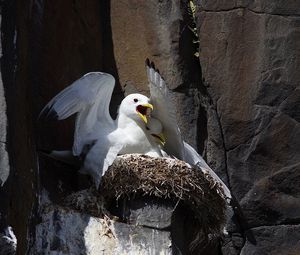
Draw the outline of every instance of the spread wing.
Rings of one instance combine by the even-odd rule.
[[[75,126],[75,130],[73,148],[73,155],[80,155],[85,145],[89,144],[98,139],[99,135],[107,134],[115,128],[115,122],[111,117],[109,111],[109,106],[115,83],[114,77],[109,74],[100,72],[92,72],[86,74],[66,88],[53,98],[44,108],[41,112],[40,116],[46,118],[65,119],[76,113],[77,115]]]
[[[167,87],[165,82],[157,70],[156,71],[153,64],[150,65],[147,59],[146,65],[147,75],[149,83],[150,94],[151,94],[150,100],[154,107],[152,115],[162,123],[163,129],[163,133],[165,137],[166,141],[164,148],[168,155],[174,156],[180,159],[184,158],[183,157],[183,143],[181,135],[180,130],[177,123],[175,109],[173,105],[170,100],[170,93]]]
[[[199,167],[205,174],[209,174],[216,182],[220,183],[223,189],[224,193],[225,197],[231,199],[231,193],[227,186],[225,184],[218,176],[208,165],[202,157],[197,152],[193,147],[188,144],[189,143],[184,142],[184,161],[185,161],[191,165],[194,165]]]

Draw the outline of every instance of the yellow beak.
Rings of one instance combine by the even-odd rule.
[[[152,111],[153,109],[153,105],[149,103],[144,104],[142,106],[146,107],[151,108]]]
[[[164,133],[159,133],[161,134],[151,134],[156,140],[156,141],[164,146],[166,142],[166,140],[163,134]]]
[[[146,114],[142,114],[141,112],[137,111],[137,113],[146,124],[147,124],[147,118]],[[140,105],[143,107],[150,108],[152,111],[153,109],[153,105],[149,103],[144,104]]]

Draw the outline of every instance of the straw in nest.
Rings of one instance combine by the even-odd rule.
[[[153,158],[148,156],[132,154],[120,156],[117,159],[102,178],[99,192],[104,197],[106,201],[111,201],[125,197],[129,198],[136,194],[144,196],[154,196],[159,198],[170,199],[174,201],[180,201],[187,207],[193,211],[200,224],[202,232],[208,236],[219,236],[224,225],[226,206],[222,188],[209,176],[204,174],[201,170],[191,167],[184,162],[176,159],[162,158]]]

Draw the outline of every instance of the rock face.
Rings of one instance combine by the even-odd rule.
[[[128,154],[118,156],[102,178],[99,191],[94,188],[73,193],[58,204],[50,200],[47,190],[42,191],[39,206],[39,214],[41,218],[35,228],[34,243],[30,250],[30,254],[84,254],[95,255],[100,253],[109,254],[200,254],[209,243],[215,245],[222,233],[225,221],[225,199],[221,189],[215,181],[197,168],[193,168],[180,160],[167,158],[154,158],[144,155]],[[209,253],[207,248],[205,254]]]
[[[147,81],[144,64],[146,58],[150,58],[156,65],[159,69],[162,75],[168,82],[168,86],[174,90],[172,96],[177,112],[178,120],[184,136],[187,141],[197,147],[198,132],[197,127],[197,123],[201,106],[198,97],[201,78],[200,67],[196,57],[194,59],[195,48],[192,42],[192,36],[187,26],[189,22],[189,18],[187,14],[187,3],[178,0],[172,1],[145,1],[142,3],[136,0],[124,1],[113,0],[110,5],[111,11],[111,21],[112,41],[114,48],[114,52],[120,83],[123,87],[126,83],[133,83],[141,93],[148,93]]]
[[[56,203],[50,200],[50,193],[45,190],[42,191],[39,206],[39,214],[41,218],[36,226],[33,246],[30,249],[30,254],[47,254],[51,253],[70,254],[109,254],[198,254],[202,252],[209,254],[209,249],[219,241],[225,222],[225,211],[224,195],[221,189],[214,180],[197,168],[191,168],[186,163],[176,159],[164,158],[154,158],[144,155],[129,154],[119,156],[110,167],[102,178],[100,189],[91,188],[72,193],[62,201]]]
[[[257,238],[257,245],[254,245],[247,241],[241,251],[241,255],[247,254],[256,255],[263,254],[287,254],[291,255],[299,253],[300,246],[299,241],[299,225],[293,225],[269,226],[264,226],[253,228],[253,233]],[[270,243],[275,244],[277,245],[271,246]]]
[[[171,244],[170,233],[167,231],[161,231],[158,229],[144,228],[140,226],[130,225],[109,220],[105,220],[82,213],[75,212],[58,207],[51,208],[46,208],[42,215],[42,222],[36,226],[36,244],[35,248],[31,250],[31,254],[72,254],[76,255],[85,254],[89,255],[106,254],[171,254]]]
[[[300,75],[298,71],[300,47],[298,42],[300,38],[299,21],[299,3],[291,1],[279,1],[275,3],[268,1],[241,1],[237,6],[236,1],[198,1],[197,21],[200,49],[200,60],[206,93],[205,97],[210,99],[207,105],[208,113],[208,128],[207,155],[210,162],[215,163],[219,170],[227,172],[228,183],[233,194],[239,200],[248,228],[241,231],[250,231],[253,227],[253,233],[257,242],[257,247],[247,241],[242,249],[242,254],[291,254],[297,249],[296,236],[290,235],[286,241],[282,241],[279,233],[285,233],[295,230],[299,222],[300,208],[299,183],[300,179],[299,170],[300,145],[299,106],[300,95],[299,90]],[[285,245],[290,247],[291,251],[285,250]],[[271,242],[275,250],[270,249],[271,244],[267,240]],[[295,227],[285,225],[295,224]]]
[[[61,254],[87,254],[91,255],[100,253],[107,254],[171,254],[171,237],[169,231],[163,231],[158,228],[156,229],[144,227],[139,224],[135,225],[131,225],[107,219],[101,219],[97,217],[92,217],[88,214],[80,213],[58,207],[54,208],[48,208],[43,214],[42,224],[37,225],[36,238],[36,245],[35,250],[30,251],[34,254],[60,253]]]
[[[10,171],[9,166],[9,161],[7,149],[7,123],[6,106],[6,102],[4,94],[3,79],[1,74],[0,79],[0,158],[1,156],[0,163],[0,188],[1,186],[0,195],[0,202],[2,205],[6,203],[6,207],[2,206],[0,209],[0,224],[1,228],[5,226],[6,222],[6,215],[7,200],[5,197],[6,193],[5,188],[5,184],[9,176]],[[0,45],[1,54],[2,56],[2,42]]]
[[[16,238],[9,222],[10,185],[9,184],[12,179],[12,170],[10,166],[8,150],[8,139],[7,96],[7,91],[5,87],[8,85],[13,85],[15,64],[15,43],[13,39],[15,32],[14,22],[11,22],[11,18],[7,15],[13,15],[13,11],[10,4],[1,2],[0,7],[1,13],[0,17],[1,35],[2,33],[0,44],[1,65],[0,78],[0,254],[14,255],[16,251]]]
[[[194,56],[197,50],[191,30],[191,16],[188,12],[188,0],[156,1],[118,0],[104,1],[53,1],[35,0],[31,1],[5,0],[0,2],[1,10],[1,53],[0,106],[0,235],[11,225],[18,239],[18,254],[25,254],[35,240],[40,224],[39,217],[50,220],[55,211],[67,220],[84,222],[86,216],[61,210],[56,208],[38,217],[41,190],[46,188],[52,201],[58,202],[64,197],[80,189],[77,178],[72,169],[61,171],[66,168],[37,154],[39,149],[66,149],[71,146],[73,133],[72,120],[56,123],[41,123],[36,121],[38,113],[46,102],[59,91],[86,72],[98,70],[113,73],[117,82],[111,110],[114,114],[118,104],[130,86],[125,84],[134,85],[140,91],[147,94],[146,77],[144,70],[144,61],[147,57],[154,61],[171,89],[179,123],[186,140],[203,153],[209,164],[228,185],[240,205],[240,212],[228,226],[229,234],[220,246],[209,250],[213,254],[270,254],[294,254],[299,250],[297,233],[300,222],[300,177],[299,173],[300,135],[299,121],[300,117],[299,61],[300,57],[300,1],[243,0],[239,1],[227,0],[195,0],[196,9],[195,20],[199,42],[199,59]],[[101,228],[101,223],[94,218],[93,223]],[[158,244],[166,247],[167,241]]]

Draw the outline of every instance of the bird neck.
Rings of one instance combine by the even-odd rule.
[[[140,128],[144,130],[145,129],[145,125],[143,121],[138,119],[137,120],[130,118],[123,114],[119,114],[117,120],[117,124],[118,128],[127,128],[131,126],[136,126],[136,125]]]

